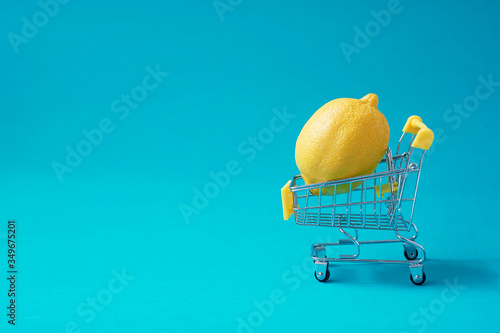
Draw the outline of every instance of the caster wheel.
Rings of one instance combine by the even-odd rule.
[[[327,267],[326,273],[324,279],[320,279],[317,274],[317,272],[314,273],[316,279],[320,282],[324,282],[328,281],[329,277],[330,277],[330,273],[328,268]]]
[[[411,282],[415,284],[416,285],[422,285],[426,280],[426,275],[424,271],[422,274],[422,277],[419,282],[416,282],[414,279],[412,274],[410,274],[410,278]]]
[[[417,258],[418,254],[418,250],[416,248],[414,251],[409,253],[405,250],[404,253],[405,258],[408,260],[413,260]]]

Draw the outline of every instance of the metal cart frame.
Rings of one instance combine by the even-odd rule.
[[[423,158],[426,150],[430,148],[434,137],[433,132],[424,125],[420,117],[412,116],[407,120],[394,157],[388,146],[385,156],[374,173],[368,175],[321,183],[306,185],[300,175],[294,176],[282,189],[283,210],[285,221],[294,213],[296,223],[302,225],[336,227],[347,237],[336,242],[312,244],[311,257],[315,264],[315,278],[321,282],[326,282],[330,276],[329,263],[334,262],[360,262],[402,264],[409,265],[411,282],[419,286],[427,279],[422,265],[426,258],[425,248],[415,241],[418,235],[417,226],[412,222]],[[406,260],[359,259],[361,245],[370,244],[384,244],[402,242]],[[358,229],[394,230],[396,238],[392,239],[362,241],[358,239]],[[353,244],[356,250],[350,254],[340,254],[336,257],[328,257],[326,248]],[[411,134],[407,151],[399,153],[406,134]],[[415,148],[423,149],[419,158],[415,153]],[[410,236],[402,235],[401,232],[409,232]],[[345,229],[353,229],[350,233]]]

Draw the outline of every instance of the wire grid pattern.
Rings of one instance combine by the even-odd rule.
[[[310,185],[297,185],[297,183],[303,183],[302,176],[295,176],[292,183],[291,189],[293,196],[295,220],[297,224],[306,225],[368,229],[379,229],[408,231],[411,227],[411,219],[405,219],[403,215],[404,208],[408,207],[413,210],[416,192],[411,190],[405,191],[406,180],[408,175],[420,172],[419,168],[408,169],[403,168],[390,171],[376,173],[363,177],[352,178],[348,180]],[[326,188],[335,195],[322,195]],[[346,185],[349,189],[346,194],[341,192],[345,192]],[[384,186],[387,192],[381,193]],[[344,186],[344,191],[339,186]],[[312,190],[316,190],[313,195]],[[410,216],[414,215],[410,211]]]

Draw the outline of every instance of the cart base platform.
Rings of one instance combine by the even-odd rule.
[[[425,282],[426,278],[423,267],[423,263],[425,260],[425,249],[419,244],[415,242],[418,234],[416,226],[412,223],[410,227],[415,231],[412,237],[404,237],[395,229],[397,239],[358,241],[358,230],[354,229],[354,235],[352,235],[342,228],[338,228],[348,238],[341,239],[337,242],[323,243],[316,243],[312,245],[311,256],[315,265],[315,276],[318,281],[323,282],[327,282],[330,276],[329,265],[330,262],[358,262],[377,263],[400,264],[408,265],[410,270],[410,278],[411,282],[417,285],[421,285]],[[407,260],[366,259],[359,259],[360,249],[361,245],[366,244],[396,243],[401,242],[404,248],[404,255]],[[331,258],[326,256],[326,247],[341,246],[342,245],[354,245],[356,250],[354,254],[340,254],[338,258]]]

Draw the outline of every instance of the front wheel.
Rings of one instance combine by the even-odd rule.
[[[322,276],[318,277],[316,270],[314,274],[316,279],[320,282],[324,282],[328,281],[329,277],[330,277],[330,273],[328,268],[327,267],[326,274],[325,272],[324,276],[322,280],[321,277]]]

